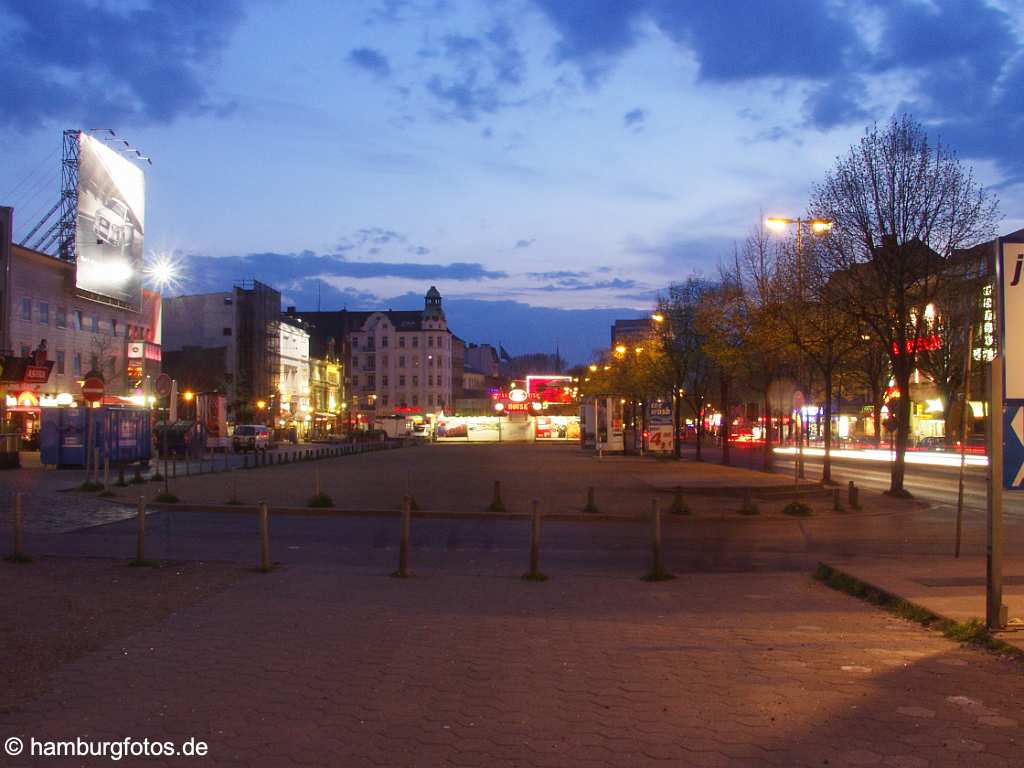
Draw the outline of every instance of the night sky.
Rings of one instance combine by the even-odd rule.
[[[111,127],[154,160],[147,168],[146,251],[176,254],[184,270],[178,293],[225,289],[236,279],[256,277],[280,288],[288,304],[317,307],[417,306],[432,283],[442,291],[454,330],[469,341],[501,342],[513,353],[560,348],[574,362],[606,342],[610,318],[642,315],[667,283],[700,271],[709,276],[765,213],[794,216],[804,212],[809,190],[873,121],[907,110],[956,150],[1002,198],[1003,233],[1024,226],[1024,43],[1024,4],[1019,0],[812,1],[556,0],[381,2],[176,2],[2,0],[0,22],[5,46],[0,134],[0,204],[15,206],[17,239],[58,199],[61,129]]]

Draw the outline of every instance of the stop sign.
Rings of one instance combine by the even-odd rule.
[[[95,402],[101,400],[105,392],[105,387],[102,379],[92,377],[87,379],[83,382],[82,389],[83,397],[90,402]]]

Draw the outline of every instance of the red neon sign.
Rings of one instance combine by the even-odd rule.
[[[941,338],[938,334],[925,337],[919,337],[915,339],[909,339],[904,343],[904,347],[907,353],[910,354],[917,352],[934,351],[942,348],[942,343]],[[897,355],[901,354],[900,346],[894,341],[892,345],[893,354]]]

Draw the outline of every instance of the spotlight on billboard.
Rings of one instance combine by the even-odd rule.
[[[76,241],[77,258],[76,285],[78,289],[138,310],[141,304],[144,220],[144,174],[138,166],[87,133],[80,131],[77,203]]]

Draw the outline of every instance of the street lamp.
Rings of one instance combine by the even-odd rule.
[[[651,319],[655,322],[660,324],[664,322],[665,316],[660,312],[656,312],[651,315]]]
[[[796,243],[795,247],[797,290],[797,301],[802,300],[802,265],[801,258],[802,232],[804,224],[809,226],[814,234],[823,235],[832,230],[833,221],[826,219],[809,219],[781,217],[767,217],[766,222],[767,227],[779,232],[788,226],[796,226]],[[795,470],[800,478],[804,477],[803,450],[803,437],[802,433],[804,426],[803,412],[799,412],[800,432],[796,432],[797,457]],[[831,424],[827,424],[825,428],[831,430]],[[771,430],[770,423],[766,427]]]

